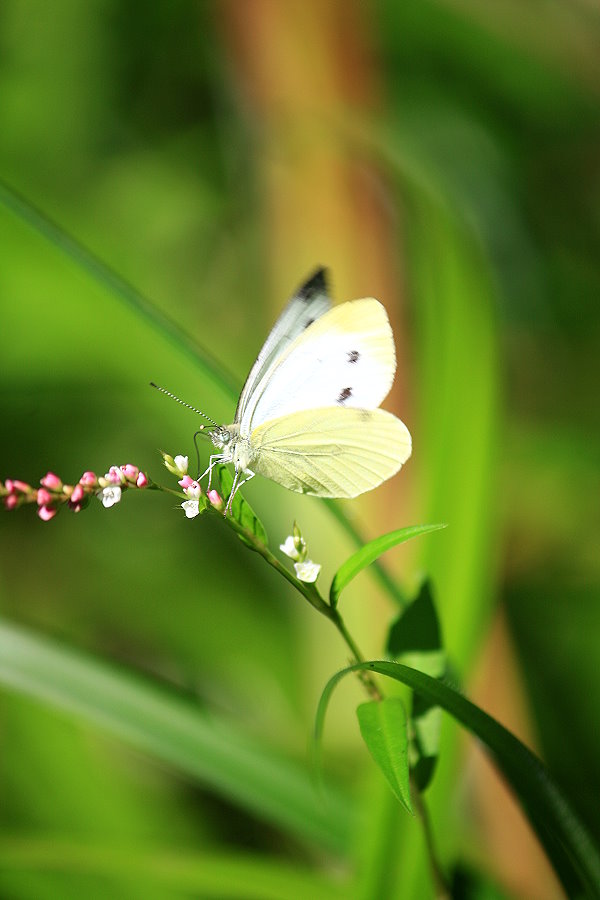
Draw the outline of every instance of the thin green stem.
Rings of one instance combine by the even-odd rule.
[[[436,900],[451,900],[451,890],[444,873],[438,861],[430,818],[424,799],[411,772],[410,778],[411,794],[416,812],[422,825],[429,862],[436,893]]]

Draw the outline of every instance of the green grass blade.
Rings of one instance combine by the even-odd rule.
[[[13,838],[4,836],[0,841],[0,868],[4,872],[17,871],[52,873],[87,874],[109,878],[151,879],[156,885],[165,889],[203,897],[226,898],[242,897],[247,900],[304,900],[308,896],[322,900],[338,900],[347,895],[343,885],[335,884],[319,873],[275,859],[251,855],[219,853],[184,854],[156,849],[152,852],[128,846],[101,845],[56,839],[51,840],[25,837]]]
[[[230,398],[236,401],[239,391],[236,379],[207,351],[199,346],[193,337],[106,263],[48,216],[0,179],[0,203],[68,257],[97,283],[111,293],[193,361],[207,379]]]
[[[345,795],[332,793],[325,802],[318,796],[308,773],[214,715],[205,713],[189,700],[117,668],[98,661],[6,622],[0,622],[0,682],[5,688],[25,694],[72,715],[172,765],[190,777],[208,785],[241,806],[303,839],[339,852],[345,847],[352,825],[352,806]]]
[[[443,523],[433,525],[413,526],[399,529],[378,537],[363,546],[347,560],[337,571],[332,582],[330,592],[330,602],[332,606],[336,606],[341,592],[361,571],[370,565],[389,549],[412,538],[446,527]]]

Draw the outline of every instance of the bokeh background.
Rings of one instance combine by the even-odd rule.
[[[193,416],[147,388],[153,379],[221,421],[231,421],[238,389],[284,300],[318,263],[330,266],[335,301],[373,295],[386,304],[399,351],[396,387],[384,405],[404,418],[414,436],[414,456],[399,477],[342,510],[365,538],[406,525],[445,520],[448,529],[390,553],[385,562],[409,598],[423,572],[432,574],[451,666],[469,693],[540,752],[594,835],[600,839],[600,672],[600,377],[600,11],[587,0],[507,0],[491,5],[465,0],[155,2],[5,0],[0,10],[0,188],[1,475],[35,482],[50,468],[72,483],[83,471],[131,461],[164,481],[157,449],[192,454]],[[165,494],[131,495],[109,512],[98,505],[44,525],[29,508],[0,516],[0,587],[4,619],[191,696],[203,707],[309,772],[306,744],[321,687],[347,657],[338,636],[212,518],[187,521]],[[324,750],[329,774],[367,819],[342,851],[304,840],[212,784],[198,783],[32,696],[3,689],[0,698],[0,893],[7,898],[222,896],[168,878],[180,862],[238,853],[326,874],[351,896],[421,898],[433,895],[418,825],[395,807],[359,740],[354,709],[360,690],[347,684],[332,707]],[[478,751],[446,722],[439,771],[427,796],[443,863],[482,873],[497,885],[486,896],[557,898],[561,893],[521,815]],[[256,479],[246,491],[276,546],[298,520],[327,581],[354,545],[323,504]],[[365,573],[344,598],[344,613],[367,657],[379,657],[394,605]],[[155,305],[148,315],[106,271],[74,257],[67,235],[80,242]],[[159,878],[143,873],[162,853],[173,862]],[[191,339],[187,344],[159,313]]]

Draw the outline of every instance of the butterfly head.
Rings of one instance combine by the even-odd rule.
[[[225,426],[221,425],[206,432],[216,449],[224,449],[229,448],[233,439],[232,429],[236,426]]]

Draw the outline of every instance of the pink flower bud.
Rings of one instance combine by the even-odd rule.
[[[121,466],[121,470],[125,476],[128,480],[135,481],[139,473],[139,468],[131,464],[126,464]]]
[[[46,505],[42,505],[38,510],[38,516],[44,521],[49,521],[55,516],[57,512],[57,508]]]
[[[125,477],[119,468],[115,466],[111,466],[108,473],[106,473],[105,478],[110,484],[115,484],[119,485],[125,481]]]
[[[97,478],[94,472],[90,471],[85,471],[79,480],[79,483],[84,486],[96,486]]]
[[[11,494],[14,490],[14,484],[13,480],[9,479],[6,479],[4,485],[6,490]]]
[[[28,493],[31,489],[30,485],[22,481],[18,480],[13,480],[13,489],[24,493]]]
[[[4,500],[5,507],[10,510],[15,508],[18,504],[18,497],[14,494],[9,494]]]
[[[189,475],[185,475],[178,483],[184,490],[192,484],[193,484],[193,480]]]
[[[215,489],[211,489],[211,490],[207,492],[207,496],[212,506],[218,509],[223,509],[223,501],[219,494]]]
[[[52,498],[51,494],[44,488],[40,488],[37,492],[37,502],[38,506],[43,506],[49,504]]]
[[[60,491],[62,488],[62,482],[58,476],[51,472],[48,472],[40,481],[42,486],[52,491]]]
[[[197,500],[201,495],[201,486],[196,481],[192,481],[189,485],[184,488],[184,491],[188,498],[192,500]]]
[[[139,472],[139,474],[137,477],[136,484],[138,488],[145,488],[148,484],[148,479],[144,472]]]
[[[70,497],[70,503],[76,504],[80,502],[84,497],[84,491],[82,486],[79,482],[78,484],[74,486],[73,490]]]

